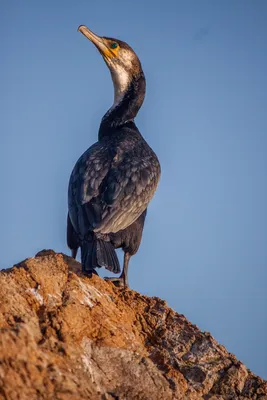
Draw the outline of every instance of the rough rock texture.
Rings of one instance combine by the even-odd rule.
[[[209,334],[203,333],[183,316],[170,309],[165,302],[156,297],[150,298],[130,290],[117,288],[112,284],[94,276],[91,280],[80,274],[81,266],[70,257],[50,251],[42,251],[33,258],[24,261],[11,269],[0,272],[0,399],[16,400],[55,399],[65,400],[92,399],[146,400],[191,399],[219,400],[226,399],[267,399],[267,383],[252,373]]]

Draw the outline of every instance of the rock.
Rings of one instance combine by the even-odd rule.
[[[57,254],[51,250],[44,250],[32,258],[28,259],[10,269],[0,272],[0,400],[36,400],[42,399],[77,400],[81,399],[104,400],[137,400],[202,399],[206,400],[267,399],[267,383],[252,373],[209,334],[201,332],[196,326],[187,321],[185,317],[175,312],[167,306],[166,302],[156,297],[149,298],[131,290],[118,288],[96,276],[89,279],[81,274],[81,264],[62,254]]]

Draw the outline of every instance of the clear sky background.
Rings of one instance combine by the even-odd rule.
[[[68,180],[76,159],[96,140],[100,120],[113,101],[113,88],[108,69],[94,46],[77,31],[78,25],[85,24],[98,34],[122,39],[130,44],[140,57],[147,80],[147,97],[137,119],[137,125],[160,159],[162,167],[162,177],[157,193],[149,208],[142,245],[137,255],[131,259],[129,276],[131,288],[145,294],[166,299],[170,306],[213,336],[258,375],[267,378],[267,310],[267,207],[267,0],[261,0],[129,1],[19,0],[0,0],[0,88],[0,152],[1,194],[0,200],[1,226],[0,236],[2,269],[8,267],[46,247],[69,254],[65,239]]]

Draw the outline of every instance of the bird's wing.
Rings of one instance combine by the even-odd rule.
[[[98,142],[93,145],[80,157],[75,166],[70,177],[68,193],[68,199],[69,215],[73,226],[76,232],[82,237],[86,235],[88,231],[93,230],[96,223],[98,223],[101,219],[101,212],[102,212],[99,200],[100,187],[110,168],[111,163],[115,153],[112,149]]]
[[[68,247],[72,250],[76,250],[80,247],[80,243],[79,238],[77,234],[74,229],[70,219],[69,215],[68,213],[67,220],[67,243]]]
[[[142,158],[135,157],[133,152],[126,153],[121,161],[114,164],[109,171],[103,182],[103,189],[101,193],[101,198],[105,205],[102,215],[101,221],[96,225],[94,230],[103,233],[116,232],[129,226],[138,218],[147,207],[148,203],[152,198],[157,186],[160,173],[160,169],[158,161],[153,154],[148,155]]]
[[[147,156],[143,158],[136,157],[133,150],[121,154],[118,148],[117,149],[97,143],[90,148],[84,154],[78,161],[71,175],[69,187],[69,210],[72,223],[78,233],[82,236],[86,235],[88,231],[92,231],[104,233],[116,232],[127,227],[138,218],[141,213],[145,210],[155,191],[157,186],[159,174],[159,164],[153,155]]]

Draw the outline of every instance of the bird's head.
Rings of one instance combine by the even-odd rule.
[[[115,93],[115,102],[118,102],[120,97],[125,93],[131,81],[137,77],[142,73],[142,69],[141,64],[137,56],[131,47],[123,41],[111,38],[98,36],[82,24],[78,29],[78,30],[95,45],[103,57],[111,73],[114,85]]]

